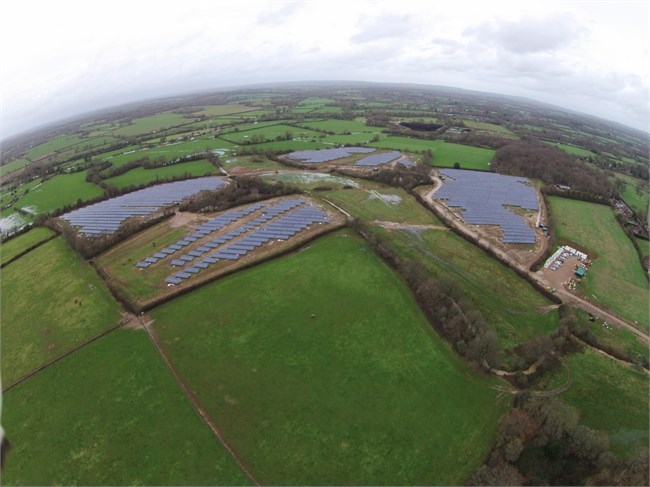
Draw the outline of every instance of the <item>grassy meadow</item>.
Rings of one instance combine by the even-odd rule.
[[[118,176],[104,180],[105,182],[118,188],[122,188],[133,185],[140,185],[152,182],[169,180],[178,177],[183,177],[190,176],[195,177],[209,175],[213,174],[217,172],[217,168],[206,160],[199,160],[183,163],[177,163],[165,166],[152,168],[146,168],[138,167]]]
[[[499,417],[508,402],[488,386],[492,379],[483,378],[467,367],[432,330],[403,282],[352,232],[345,230],[323,237],[295,253],[220,280],[153,310],[154,327],[170,358],[245,461],[251,465],[260,481],[265,484],[352,485],[408,485],[459,484],[465,482],[490,449]]]
[[[2,269],[1,280],[2,293],[0,299],[2,315],[1,327],[2,379],[7,384],[46,362],[60,355],[80,342],[98,334],[112,325],[116,324],[120,317],[120,308],[93,269],[65,244],[60,237],[46,243]]]
[[[467,169],[488,170],[490,162],[494,156],[495,152],[494,150],[447,142],[440,140],[426,140],[395,136],[388,136],[382,140],[368,144],[368,146],[380,148],[414,152],[422,152],[430,148],[433,153],[433,165],[441,167],[453,167],[457,161],[463,169]]]
[[[3,264],[29,248],[53,236],[54,232],[48,228],[42,227],[37,227],[21,235],[1,244],[0,245],[0,264]]]
[[[101,187],[85,180],[88,171],[82,171],[69,174],[62,174],[54,176],[41,184],[34,187],[24,196],[17,201],[14,206],[21,208],[28,208],[37,214],[47,213],[51,211],[62,207],[66,205],[76,203],[79,199],[84,200],[89,200],[102,195],[103,191]]]
[[[578,286],[577,290],[591,300],[637,323],[642,329],[648,329],[649,322],[648,311],[648,283],[634,247],[617,222],[613,210],[608,206],[551,196],[549,200],[556,225],[556,232],[559,243],[577,246],[585,251],[593,262],[583,282]]]
[[[81,349],[7,392],[3,398],[3,425],[11,440],[12,446],[2,473],[2,485],[251,485],[229,454],[202,420],[174,381],[172,375],[143,331],[118,329]]]

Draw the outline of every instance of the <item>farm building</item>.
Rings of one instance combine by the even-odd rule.
[[[586,272],[584,268],[578,267],[575,271],[575,276],[582,278],[586,275]]]

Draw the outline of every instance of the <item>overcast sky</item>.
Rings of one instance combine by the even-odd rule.
[[[62,118],[131,101],[165,95],[264,82],[314,80],[350,80],[433,84],[522,96],[613,120],[649,132],[650,10],[648,1],[555,2],[441,1],[298,1],[292,2],[164,0],[58,1],[3,0],[0,5],[0,61],[2,98],[0,136],[4,138]]]

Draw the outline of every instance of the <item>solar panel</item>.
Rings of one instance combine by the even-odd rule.
[[[357,161],[355,165],[362,166],[376,166],[386,164],[391,162],[400,157],[401,157],[401,153],[397,151],[392,151],[392,152],[376,154],[363,158]]]
[[[182,282],[181,279],[174,277],[170,276],[165,279],[165,283],[166,282],[169,284],[175,285],[180,283]]]
[[[445,169],[440,171],[445,177],[454,179],[446,179],[443,185],[435,194],[436,199],[445,199],[448,207],[460,207],[465,222],[469,224],[486,225],[499,225],[504,234],[503,243],[535,243],[536,235],[522,217],[508,210],[505,206],[515,206],[530,210],[539,210],[535,188],[524,184],[529,182],[527,178],[499,175],[501,174],[449,169]]]
[[[202,191],[207,190],[212,191],[222,189],[226,184],[222,179],[214,177],[206,177],[163,184],[147,188],[94,204],[66,213],[60,217],[74,227],[79,227],[80,233],[90,235],[113,234],[126,219],[135,216],[148,216],[163,207],[177,203]]]
[[[141,261],[136,264],[136,266],[142,268],[146,268],[150,266],[150,263]]]
[[[190,274],[186,272],[178,272],[174,275],[177,277],[183,279],[187,279],[191,277],[191,274]]]
[[[195,274],[199,273],[201,271],[197,268],[192,266],[187,266],[189,267],[185,267],[184,272],[188,273]]]
[[[186,262],[184,260],[174,259],[176,260],[172,260],[171,263],[172,266],[184,266]]]

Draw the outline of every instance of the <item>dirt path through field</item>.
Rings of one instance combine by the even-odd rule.
[[[165,363],[171,372],[177,383],[188,399],[197,411],[203,420],[212,431],[224,447],[230,454],[242,470],[255,485],[261,485],[250,469],[237,454],[225,438],[223,434],[217,425],[207,413],[195,395],[177,371],[160,344],[152,325],[153,321],[148,315],[141,315],[140,320],[144,329]]]

